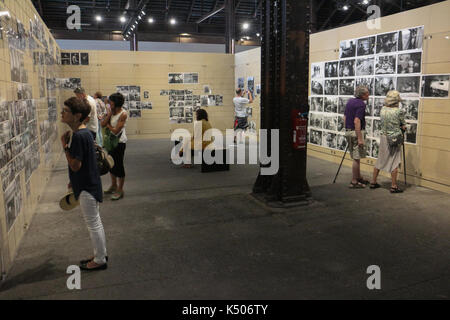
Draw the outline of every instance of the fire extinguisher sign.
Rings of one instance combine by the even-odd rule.
[[[294,110],[292,114],[293,126],[294,131],[293,134],[293,145],[294,149],[304,149],[306,148],[307,138],[307,125],[308,121],[307,117],[303,114],[300,113],[299,110]]]

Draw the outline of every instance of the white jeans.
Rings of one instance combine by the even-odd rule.
[[[106,263],[106,245],[105,234],[104,230],[100,216],[99,209],[99,202],[89,193],[85,191],[82,191],[79,198],[80,204],[81,209],[90,234],[91,241],[94,249],[94,263],[101,264]]]

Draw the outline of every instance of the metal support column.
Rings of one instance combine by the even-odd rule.
[[[263,0],[262,15],[261,74],[262,79],[261,118],[261,129],[268,129],[269,143],[268,150],[270,150],[270,144],[276,141],[270,141],[270,129],[279,129],[280,134],[279,147],[280,167],[278,173],[272,176],[259,175],[253,189],[254,196],[272,206],[283,207],[294,205],[305,204],[311,195],[306,178],[306,146],[302,149],[296,149],[293,145],[293,110],[297,111],[297,114],[307,114],[309,110],[308,99],[309,65],[310,0]]]
[[[226,28],[225,43],[226,49],[226,53],[229,54],[235,54],[235,29],[236,25],[235,20],[235,5],[234,0],[225,0],[225,10]]]

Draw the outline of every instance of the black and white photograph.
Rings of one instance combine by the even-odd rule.
[[[61,64],[64,65],[69,65],[71,64],[71,60],[70,53],[68,53],[62,52],[61,55]]]
[[[390,74],[395,74],[396,72],[396,61],[397,57],[394,53],[390,55],[380,55],[376,56],[375,69],[375,74],[377,75]]]
[[[217,107],[218,106],[223,106],[223,96],[219,95],[216,95],[215,102]]]
[[[78,53],[71,53],[71,65],[79,65],[80,63],[80,54]]]
[[[339,61],[339,77],[350,77],[355,75],[355,59],[350,59],[348,60],[343,60]]]
[[[309,121],[310,126],[318,129],[322,129],[323,127],[323,114],[321,113],[310,113],[309,116],[310,116]]]
[[[20,69],[22,64],[20,60],[22,59],[23,61],[23,56],[16,49],[10,48],[10,59],[11,77],[11,81],[16,82],[21,82],[21,69]]]
[[[326,78],[324,88],[324,94],[327,95],[337,95],[339,94],[338,87],[339,87],[339,83],[337,79],[335,80],[327,80]]]
[[[339,114],[343,114],[345,113],[345,109],[348,102],[351,98],[352,97],[339,97],[338,108],[338,112]]]
[[[371,139],[371,157],[374,158],[378,158],[379,150],[379,144],[378,140],[374,139]]]
[[[373,132],[372,128],[373,124],[373,119],[370,117],[366,117],[365,120],[365,129],[366,135],[370,137],[373,136]]]
[[[416,144],[417,142],[417,123],[407,123],[406,137],[406,141],[407,143]]]
[[[324,77],[324,63],[320,62],[322,63],[312,63],[311,66],[311,79],[319,79]]]
[[[370,76],[374,74],[374,60],[373,56],[368,58],[360,58],[356,60],[356,76]]]
[[[381,120],[377,119],[373,119],[372,130],[372,136],[375,138],[379,138],[381,134]]]
[[[181,73],[169,73],[169,79],[168,83],[171,84],[182,84],[183,82],[183,74]]]
[[[148,91],[144,91],[144,99],[149,99],[149,92]]]
[[[376,52],[377,54],[381,53],[385,53],[396,52],[398,47],[398,32],[393,32],[391,33],[377,35]]]
[[[128,111],[130,118],[141,118],[142,115],[141,110],[133,109],[131,109]]]
[[[345,132],[345,129],[344,116],[338,115],[337,120],[338,120],[337,125],[337,131],[340,132]]]
[[[374,106],[374,99],[372,98],[368,98],[370,99],[365,102],[366,104],[365,115],[370,117],[371,115],[372,117],[372,114]]]
[[[420,76],[410,76],[406,77],[397,77],[397,91],[399,91],[400,92],[402,96],[410,96],[418,97],[420,94]]]
[[[338,61],[333,61],[335,62],[325,62],[325,77],[327,78],[334,77],[338,77],[338,73],[339,63]]]
[[[141,101],[140,92],[140,86],[129,86],[129,101]]]
[[[400,108],[404,111],[405,117],[406,120],[410,120],[417,121],[418,119],[419,108],[419,104],[420,100],[418,99],[402,99],[402,101],[400,104]]]
[[[89,53],[80,53],[81,65],[89,65]]]
[[[173,119],[179,118],[183,118],[185,117],[184,112],[184,107],[175,107],[173,108],[169,108],[170,118]]]
[[[324,112],[329,113],[337,113],[338,111],[338,97],[325,97],[324,100]]]
[[[5,190],[4,199],[5,209],[6,221],[6,225],[7,231],[10,231],[16,219],[16,210],[15,206],[16,204],[15,197],[15,193],[16,189],[14,183],[12,183],[9,187],[9,188]]]
[[[375,36],[370,36],[372,37],[362,38],[357,40],[357,56],[360,56],[371,55],[375,54],[375,46],[376,42]]]
[[[340,53],[339,57],[340,59],[345,58],[355,57],[356,53],[356,40],[352,39],[354,40],[349,40],[341,41],[340,44]]]
[[[337,148],[337,144],[336,133],[333,133],[324,131],[323,134],[323,142],[322,146],[330,148],[335,149]]]
[[[199,81],[198,73],[186,73],[184,74],[184,78],[183,80],[185,84],[197,84]]]
[[[216,104],[216,96],[214,95],[208,95],[208,106],[215,106]]]
[[[373,77],[366,77],[362,78],[356,78],[356,87],[361,86],[366,86],[369,91],[369,95],[373,95],[374,93],[374,81],[375,81]]]
[[[252,96],[254,96],[254,77],[248,77],[247,80],[247,87],[248,91],[252,93]]]
[[[311,83],[311,95],[323,95],[324,91],[323,84],[323,80],[312,80]]]
[[[411,50],[415,50],[420,49],[422,48],[424,33],[424,27],[419,27],[415,28],[411,28],[402,30],[399,33],[399,38],[398,51]]]
[[[375,117],[380,117],[380,113],[383,106],[384,106],[385,100],[384,98],[375,98],[372,112],[372,116]]]
[[[339,84],[339,91],[340,95],[349,95],[353,96],[354,95],[355,85],[355,79],[340,79]]]
[[[260,95],[261,93],[261,84],[257,84],[256,87],[256,95]]]
[[[310,111],[324,112],[323,111],[323,98],[321,97],[310,97]]]
[[[129,87],[127,86],[117,86],[116,88],[118,93],[120,93],[124,96],[125,100],[125,101],[129,101],[129,95],[128,97],[129,91]]]
[[[74,90],[79,87],[81,87],[81,79],[79,78],[60,78],[56,80],[58,84],[60,89],[65,90]],[[41,95],[42,98],[45,95]]]
[[[322,145],[322,131],[318,130],[311,129],[310,132],[310,143],[317,145]]]
[[[206,107],[208,106],[208,102],[209,100],[207,95],[202,95],[201,98],[201,105],[202,107]]]
[[[246,113],[248,117],[252,117],[253,113],[253,108],[251,107],[247,107],[246,109]]]
[[[338,134],[336,138],[337,138],[337,147],[335,147],[339,150],[344,151],[347,149],[347,145],[348,143],[346,138],[345,135],[341,134]]]
[[[449,89],[450,75],[422,75],[422,91],[421,96],[425,98],[449,98]]]
[[[210,95],[212,94],[212,90],[210,86],[211,85],[204,85],[203,88],[203,94],[206,95]]]
[[[323,119],[323,128],[327,130],[333,131],[337,131],[337,125],[338,119],[337,121],[337,116],[324,114]]]
[[[387,92],[391,91],[396,89],[396,81],[395,77],[376,77],[375,80],[375,96],[386,96]]]
[[[420,73],[421,71],[421,63],[422,53],[420,52],[411,52],[413,53],[409,53],[399,54],[397,60],[397,73],[399,74],[403,74]]]
[[[245,79],[243,78],[238,78],[238,88],[244,89],[245,87]]]

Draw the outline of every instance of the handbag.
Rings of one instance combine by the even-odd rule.
[[[107,127],[105,131],[105,135],[103,138],[103,144],[105,149],[109,152],[111,152],[118,146],[120,138],[122,134],[122,131],[119,135],[119,136],[114,135]]]
[[[398,146],[403,144],[404,140],[403,134],[401,133],[397,133],[399,134],[391,135],[387,135],[387,140],[389,147],[394,148]]]
[[[100,146],[96,144],[95,143],[95,148],[97,164],[100,176],[102,176],[108,173],[114,166],[114,161],[112,157],[108,154],[106,150],[105,150]]]

